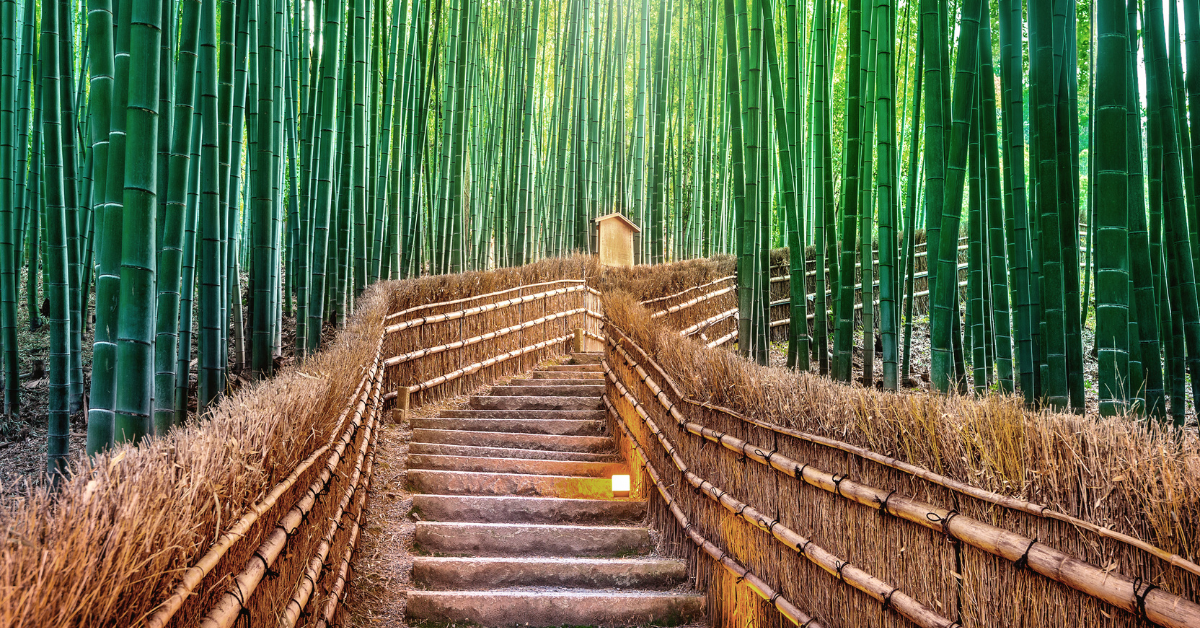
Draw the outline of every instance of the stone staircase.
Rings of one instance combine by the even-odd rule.
[[[568,364],[549,366],[471,399],[467,409],[443,411],[439,417],[413,420],[408,473],[416,519],[415,556],[407,609],[410,620],[434,624],[467,623],[489,626],[618,626],[677,625],[699,620],[705,599],[688,589],[684,561],[653,556],[654,543],[644,522],[647,502],[612,496],[611,475],[629,473],[606,432],[602,396],[604,385],[600,354],[574,354]]]

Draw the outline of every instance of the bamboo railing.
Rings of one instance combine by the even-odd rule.
[[[588,335],[577,331],[591,332],[591,338],[599,338],[599,292],[579,280],[565,280],[518,287],[477,296],[421,306],[423,310],[438,309],[440,313],[417,316],[394,322],[385,328],[386,345],[391,355],[383,363],[386,375],[384,401],[394,401],[402,414],[420,403],[468,389],[501,376],[521,372],[549,356],[564,353],[570,341],[575,341],[575,350],[583,350]],[[416,314],[419,308],[410,308],[400,314]],[[552,288],[524,295],[527,289]],[[562,283],[572,283],[567,287],[552,287]],[[493,302],[477,303],[488,298]]]

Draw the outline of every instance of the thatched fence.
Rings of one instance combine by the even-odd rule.
[[[660,315],[662,305],[641,306],[631,295],[612,292],[605,297],[607,395],[612,430],[635,469],[636,488],[651,499],[651,517],[675,554],[687,558],[698,587],[708,592],[711,625],[908,626],[1200,626],[1200,566],[1195,565],[1200,518],[1200,445],[1195,434],[1166,431],[1129,420],[1028,413],[1011,397],[975,399],[912,393],[895,394],[842,385],[814,376],[755,366],[725,351],[680,338],[680,330],[703,322],[710,313]],[[695,274],[681,265],[676,274]]]
[[[600,348],[598,294],[589,284],[598,270],[591,258],[576,257],[535,263],[521,268],[381,283],[358,298],[356,313],[326,350],[238,392],[189,425],[136,447],[125,446],[90,460],[77,455],[70,475],[56,494],[36,484],[23,497],[0,505],[4,544],[0,560],[0,627],[112,626],[328,626],[340,623],[374,462],[379,426],[390,417],[388,401],[409,388],[412,405],[479,386],[585,343]]]

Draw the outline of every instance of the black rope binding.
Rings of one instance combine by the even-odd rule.
[[[893,588],[884,598],[882,602],[882,608],[883,612],[886,612],[892,608],[892,598],[894,594],[898,591],[898,588]]]
[[[879,510],[880,514],[892,514],[888,509],[888,504],[892,496],[897,492],[894,488],[880,503]]]
[[[799,627],[800,628],[810,628],[811,624],[812,624],[816,621],[816,617],[811,617],[811,618]]]
[[[943,533],[947,538],[956,543],[961,542],[949,530],[948,526],[951,520],[960,514],[956,509],[951,509],[945,517],[941,517],[935,513],[929,512],[926,516],[929,521],[939,524]]]
[[[807,464],[796,466],[795,474],[795,478],[803,482],[803,473],[806,468],[811,465]]]
[[[813,540],[806,540],[803,544],[798,547],[797,550],[798,555],[803,556],[807,556],[807,551],[806,553],[807,546],[811,544]]]
[[[775,520],[768,522],[764,518],[760,523],[765,526],[768,532],[773,534],[773,527],[779,524],[779,520],[777,517]]]
[[[845,578],[843,574],[843,569],[850,563],[847,561],[841,561],[835,570],[838,578],[842,580],[845,584]]]
[[[1023,570],[1027,569],[1029,553],[1034,544],[1038,543],[1038,539],[1034,538],[1030,542],[1023,554],[1013,563],[1018,570]]]
[[[836,474],[832,476],[832,482],[835,487],[835,492],[840,496],[846,497],[840,492],[840,483],[849,478],[849,474],[845,474],[837,475]]]
[[[740,517],[746,509],[748,506],[748,504],[743,503],[741,507],[735,514],[735,515]]]
[[[1145,583],[1145,588],[1141,589],[1143,581],[1141,577],[1136,577],[1133,584],[1134,589],[1135,605],[1138,615],[1144,620],[1148,620],[1145,603],[1146,598],[1151,591],[1158,588],[1154,585],[1150,583]]]
[[[773,594],[769,600],[769,602],[773,607],[776,603],[776,599],[777,601],[781,596],[781,592],[776,592]]]

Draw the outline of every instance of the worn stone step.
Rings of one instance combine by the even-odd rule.
[[[541,371],[535,371],[531,373],[531,377],[536,380],[547,379],[570,379],[597,380],[601,381],[605,378],[602,368],[598,370],[582,370],[583,365],[579,365],[580,370],[563,370]]]
[[[438,522],[420,521],[416,525],[414,541],[420,552],[431,555],[464,556],[491,556],[626,557],[648,553],[652,547],[648,528],[643,527],[555,525],[488,523]]]
[[[585,453],[602,453],[612,450],[614,446],[613,440],[607,437],[589,436],[566,436],[546,434],[534,434],[428,429],[413,429],[411,439],[413,443],[436,443],[472,446],[527,449]]]
[[[486,410],[465,408],[467,409],[450,409],[441,411],[437,416],[441,418],[510,419],[518,419],[538,421],[557,420],[604,421],[606,417],[606,410],[544,410],[532,409],[510,410]]]
[[[617,626],[680,625],[701,617],[704,606],[704,597],[694,594],[593,590],[567,590],[559,591],[413,591],[408,594],[407,613],[411,619],[441,622],[466,622],[491,627],[525,626],[538,627],[563,626]]]
[[[493,386],[489,392],[490,396],[542,396],[565,397],[590,397],[598,399],[605,392],[605,385],[601,383],[590,383],[582,385],[559,385],[555,386],[535,385],[526,386],[516,385]]]
[[[560,394],[556,392],[559,388],[570,387],[598,387],[601,395],[605,384],[603,378],[583,379],[574,379],[558,378],[554,379],[534,378],[532,379],[515,379],[508,382],[505,386],[522,387],[534,387],[546,394]]]
[[[548,460],[565,460],[595,462],[611,462],[621,459],[615,452],[605,453],[586,453],[494,447],[468,446],[437,443],[427,443],[411,442],[409,449],[410,454],[417,454],[471,456],[501,458],[514,458]]]
[[[553,365],[548,365],[534,372],[564,372],[562,371],[573,372],[579,371],[588,372],[598,372],[603,373],[603,367],[599,362],[588,364],[577,364],[573,363],[569,364]]]
[[[493,523],[575,524],[586,525],[625,523],[643,521],[647,511],[647,501],[641,500],[539,498],[503,496],[438,495],[418,494],[413,496],[413,508],[424,520]]]
[[[594,499],[612,498],[612,482],[610,477],[589,477],[554,475],[542,475],[425,469],[409,469],[407,476],[409,485],[413,492],[432,494],[507,495]]]
[[[590,589],[665,589],[687,580],[686,562],[678,559],[646,558],[620,559],[570,558],[535,558],[415,557],[413,564],[412,581],[419,587],[435,590],[471,590],[529,586],[568,587]]]
[[[572,353],[568,361],[568,364],[600,364],[605,354],[601,352],[585,352],[583,353]]]
[[[580,436],[598,436],[604,433],[604,423],[595,419],[583,420],[561,419],[479,418],[471,417],[435,417],[411,419],[412,427],[418,429],[460,430],[473,431]]]
[[[563,476],[609,478],[615,474],[628,474],[628,465],[622,462],[597,462],[563,461],[508,458],[483,458],[467,456],[455,456],[416,454],[409,454],[409,469],[420,469],[485,473],[528,474],[547,476]]]
[[[488,410],[521,410],[530,409],[553,410],[598,410],[604,407],[599,395],[592,393],[591,396],[584,397],[574,396],[551,396],[545,395],[527,396],[505,395],[483,396],[473,396],[469,401],[470,408]]]

